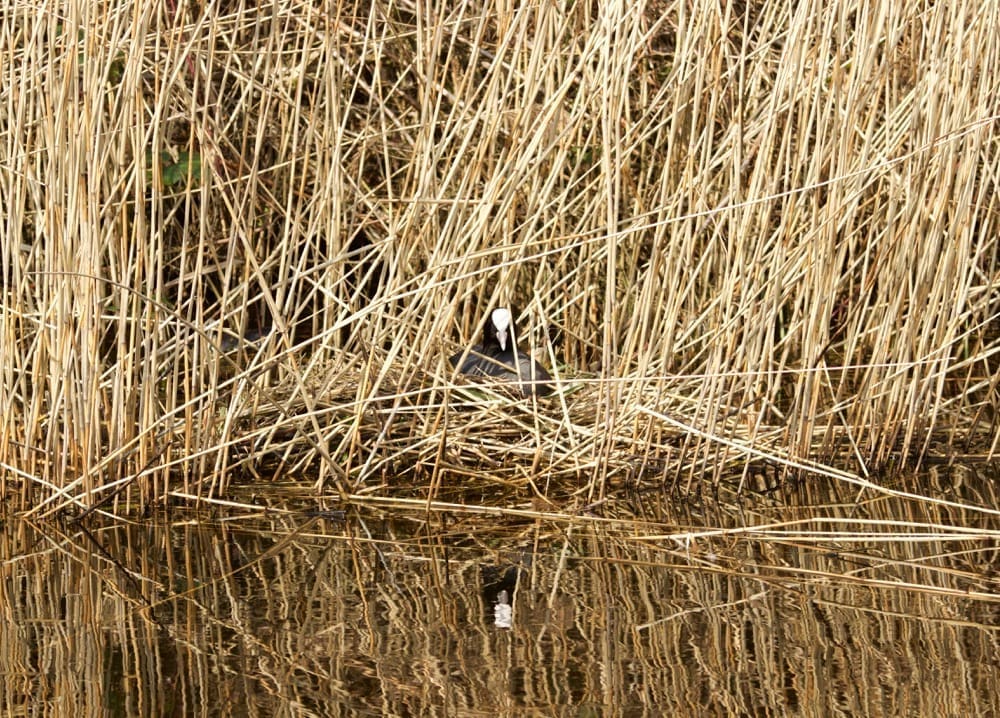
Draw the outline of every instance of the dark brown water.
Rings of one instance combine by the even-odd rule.
[[[347,506],[343,521],[332,515],[174,515],[133,522],[38,525],[8,517],[0,534],[0,686],[0,714],[42,716],[392,715],[403,716],[803,715],[942,716],[993,715],[1000,688],[1000,584],[995,570],[1000,523],[995,511],[994,476],[973,469],[938,472],[895,485],[969,506],[964,508],[810,486],[723,503],[682,504],[656,492],[629,495],[601,506],[602,515],[560,521]]]

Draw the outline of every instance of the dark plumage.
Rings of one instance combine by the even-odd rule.
[[[484,326],[482,343],[474,345],[471,349],[454,354],[450,359],[452,366],[458,367],[460,372],[467,375],[494,378],[502,381],[515,383],[523,396],[546,395],[552,392],[551,375],[536,361],[524,352],[516,351],[512,335],[512,320],[510,311],[505,308],[498,308],[491,313]]]

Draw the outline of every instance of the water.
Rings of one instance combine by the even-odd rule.
[[[999,521],[989,512],[867,495],[815,482],[729,501],[684,502],[655,491],[628,494],[601,506],[602,515],[554,520],[347,506],[343,517],[311,514],[299,499],[290,514],[165,514],[146,520],[61,525],[8,518],[0,535],[2,621],[0,625],[0,711],[5,715],[58,716],[374,715],[421,716],[991,715],[999,690],[1000,583],[995,570]],[[995,508],[995,477],[969,467],[896,481],[896,490],[922,489],[957,503]]]

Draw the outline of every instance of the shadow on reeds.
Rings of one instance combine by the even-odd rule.
[[[968,508],[879,496],[843,496],[843,484],[818,480],[747,501],[699,500],[677,504],[659,491],[617,498],[591,514],[536,517],[365,505],[360,501],[322,512],[300,497],[267,494],[268,507],[252,512],[154,514],[148,521],[104,523],[94,514],[81,526],[7,520],[0,535],[6,619],[0,625],[1,711],[39,715],[216,715],[221,714],[540,715],[793,715],[836,710],[855,715],[932,715],[985,715],[1000,690],[996,671],[1000,589],[996,566],[1000,522],[993,511],[999,476],[974,469],[953,468],[898,480],[896,489],[932,484],[941,495]],[[502,624],[501,592],[507,592],[509,629]],[[243,488],[247,504],[266,499]]]

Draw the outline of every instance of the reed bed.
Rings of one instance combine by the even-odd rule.
[[[767,463],[781,473],[845,475],[870,486],[886,467],[966,453],[989,459],[998,449],[1000,317],[996,114],[1000,8],[990,3],[672,3],[529,3],[183,4],[13,0],[0,9],[0,202],[2,206],[0,490],[43,513],[70,507],[224,495],[233,477],[293,477],[340,496],[408,492],[431,499],[455,485],[504,500],[513,491],[596,502],[623,483],[649,481],[689,491]],[[559,389],[552,398],[519,400],[456,376],[446,357],[475,340],[490,307],[514,306],[521,345],[553,369]]]

